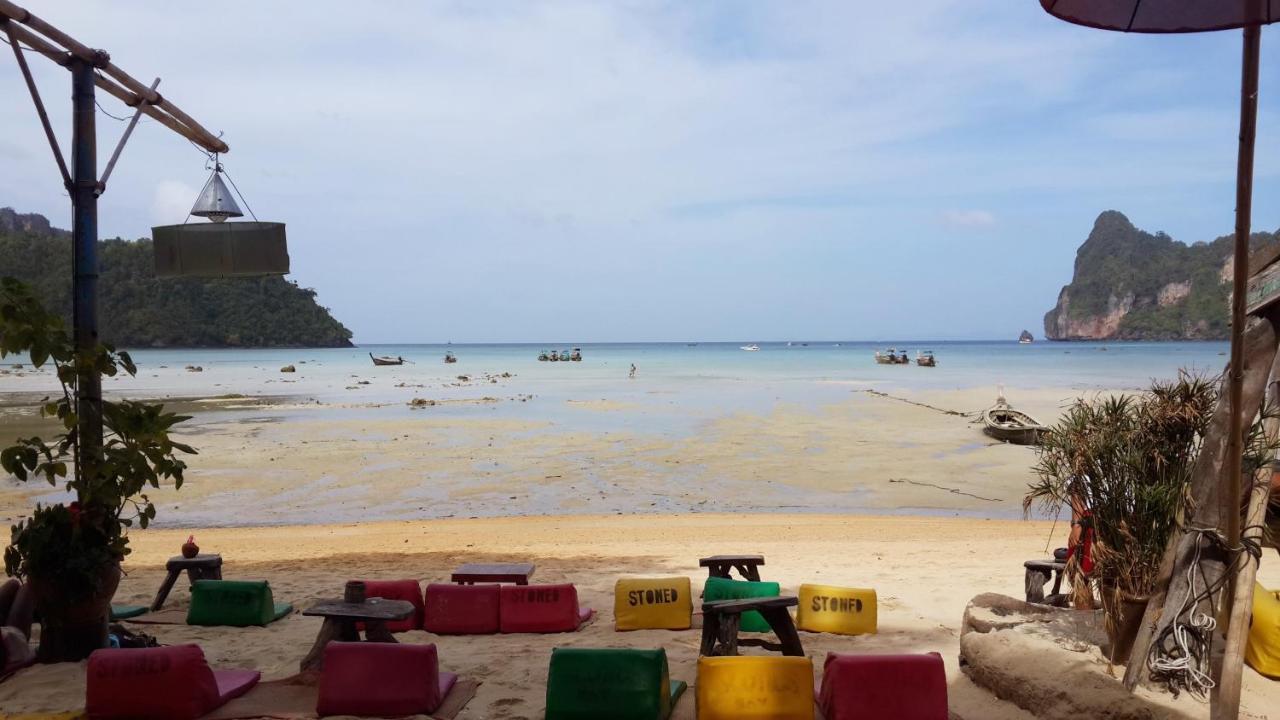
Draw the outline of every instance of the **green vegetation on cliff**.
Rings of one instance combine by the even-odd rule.
[[[121,347],[350,347],[351,332],[316,303],[315,290],[301,288],[281,277],[223,279],[162,279],[155,277],[151,241],[101,240],[100,245],[100,334],[103,340]],[[0,208],[0,276],[13,276],[31,286],[44,306],[71,318],[71,246],[68,232],[50,227],[46,219],[38,215],[20,215],[7,208]]]
[[[1186,246],[1161,232],[1153,234],[1135,228],[1122,213],[1107,210],[1098,217],[1091,233],[1077,253],[1072,282],[1061,290],[1057,305],[1045,315],[1045,336],[1056,340],[1091,339],[1158,340],[1189,339],[1222,339],[1228,336],[1230,281],[1226,270],[1232,252],[1230,236]],[[1280,242],[1277,233],[1255,233],[1251,239],[1251,251]]]

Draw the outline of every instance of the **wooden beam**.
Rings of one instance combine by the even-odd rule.
[[[0,16],[12,20],[10,24],[21,23],[28,28],[17,27],[16,31],[20,38],[34,49],[65,66],[67,61],[52,56],[64,52],[54,44],[61,45],[69,54],[98,68],[101,72],[116,81],[107,86],[105,77],[100,74],[94,83],[131,107],[149,106],[145,113],[210,152],[227,153],[230,147],[175,105],[110,62],[109,54],[87,47],[31,13],[7,0],[0,0]]]
[[[1225,573],[1225,558],[1215,547],[1203,542],[1200,533],[1187,532],[1185,528],[1220,528],[1225,526],[1221,495],[1232,404],[1225,390],[1229,379],[1224,377],[1217,405],[1208,426],[1193,470],[1190,491],[1191,505],[1182,523],[1182,529],[1171,538],[1153,596],[1148,603],[1125,675],[1124,684],[1131,689],[1147,678],[1146,661],[1153,643],[1174,620],[1190,594],[1186,581],[1186,571],[1201,545],[1201,567],[1204,583],[1214,583]],[[1280,372],[1275,366],[1280,335],[1273,317],[1249,317],[1244,328],[1242,343],[1244,374],[1238,422],[1247,428],[1258,411],[1269,377]],[[1204,612],[1208,604],[1202,604],[1197,610]]]
[[[1258,566],[1257,558],[1245,556],[1238,563],[1234,583],[1233,603],[1230,611],[1221,676],[1218,682],[1216,701],[1211,708],[1211,718],[1237,718],[1241,692],[1244,652],[1251,620],[1254,587]],[[1246,542],[1260,545],[1264,533],[1263,528],[1270,492],[1271,478],[1275,468],[1268,464],[1257,471],[1253,479],[1242,537]],[[1280,369],[1274,368],[1268,388],[1269,399],[1273,407],[1280,407]],[[1267,438],[1273,441],[1280,433],[1280,418],[1268,418],[1264,422]]]
[[[54,156],[55,160],[64,182],[64,187],[70,189],[73,184],[63,155],[60,148],[35,82],[25,58],[21,45],[14,31],[14,22],[0,17],[16,59],[29,90],[38,115]]]
[[[105,192],[106,185],[124,147],[136,126],[147,105],[145,99],[136,109],[134,114],[119,141],[99,180],[99,192]],[[153,91],[160,82],[160,78],[156,78],[151,87]]]

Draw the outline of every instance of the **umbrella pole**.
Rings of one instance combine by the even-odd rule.
[[[1260,25],[1243,27],[1242,74],[1236,204],[1229,383],[1230,414],[1227,465],[1222,485],[1220,518],[1225,515],[1226,540],[1230,548],[1239,547],[1241,537],[1243,424],[1240,414],[1244,376],[1242,342],[1245,317],[1250,230],[1260,51]],[[1224,656],[1219,681],[1211,693],[1211,719],[1216,720],[1238,717],[1240,690],[1241,659],[1237,643],[1236,657]],[[1219,615],[1236,621],[1233,626],[1247,621],[1246,617],[1232,617],[1236,601],[1234,581],[1239,565],[1230,563]]]

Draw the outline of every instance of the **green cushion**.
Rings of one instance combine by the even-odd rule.
[[[266,581],[197,580],[192,587],[190,607],[187,616],[188,625],[245,627],[250,626],[263,626],[289,613],[290,606],[276,607],[270,587]]]
[[[776,582],[756,582],[713,577],[707,579],[704,589],[704,601],[708,601],[768,597],[776,597],[780,595],[780,585]],[[751,632],[771,632],[772,630],[767,621],[756,611],[749,611],[741,614],[739,630]]]
[[[146,606],[140,605],[112,605],[110,619],[113,621],[132,618],[145,614],[150,609]]]
[[[665,650],[562,648],[555,648],[552,653],[546,695],[546,720],[597,720],[608,717],[612,720],[665,720],[670,716],[673,706],[687,685],[681,681],[671,683]]]

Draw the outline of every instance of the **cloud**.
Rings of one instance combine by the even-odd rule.
[[[952,228],[974,228],[991,227],[996,223],[996,216],[990,211],[974,209],[966,210],[952,210],[942,213],[943,224]]]
[[[157,184],[154,191],[151,207],[151,222],[155,225],[179,224],[184,221],[196,198],[198,190],[181,181],[175,180],[164,180]]]

